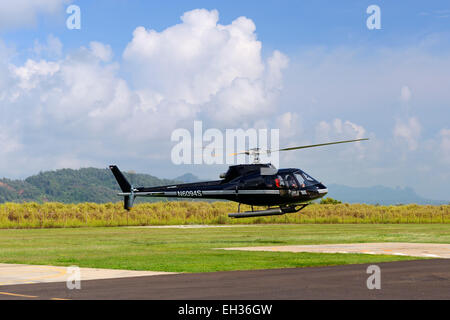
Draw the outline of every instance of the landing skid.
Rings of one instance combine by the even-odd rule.
[[[303,209],[311,203],[300,204],[302,205],[287,206],[269,209],[265,210],[253,211],[253,205],[252,207],[252,211],[240,212],[240,202],[238,208],[238,213],[233,213],[228,215],[229,217],[236,218],[240,218],[255,217],[264,216],[283,215],[287,213],[293,213],[301,211]]]

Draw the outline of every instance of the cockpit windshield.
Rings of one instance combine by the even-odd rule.
[[[308,186],[309,185],[314,185],[318,183],[319,182],[304,172],[300,171],[296,171],[298,172],[295,172],[296,179],[297,179],[300,185]]]

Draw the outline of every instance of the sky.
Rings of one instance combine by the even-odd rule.
[[[358,186],[412,187],[418,194],[431,199],[450,200],[450,4],[446,1],[257,1],[211,0],[205,1],[71,0],[0,0],[0,175],[9,178],[24,178],[40,171],[91,166],[104,168],[113,163],[125,169],[169,179],[190,172],[204,179],[216,179],[227,165],[186,164],[176,165],[171,161],[172,133],[181,127],[193,131],[194,121],[203,121],[203,128],[232,129],[280,129],[280,147],[368,137],[367,142],[295,151],[280,154],[280,167],[300,167],[321,182]],[[366,11],[371,4],[380,7],[380,29],[369,29],[366,22],[372,15]],[[80,29],[69,29],[66,24],[72,13],[66,11],[73,4],[80,9]]]

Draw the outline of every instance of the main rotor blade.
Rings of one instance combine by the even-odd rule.
[[[228,155],[230,156],[234,156],[244,154],[249,155],[250,154],[249,151],[243,151],[245,152],[232,153]]]
[[[294,147],[285,148],[277,150],[272,151],[270,152],[287,151],[301,149],[316,147],[330,145],[346,143],[352,142],[356,142],[360,141],[369,140],[368,138],[362,138],[364,139],[359,139],[351,140],[341,141],[326,143],[319,144],[309,145]]]
[[[319,144],[309,145],[294,147],[284,148],[276,150],[259,150],[254,153],[256,153],[260,154],[261,153],[267,153],[283,151],[288,151],[302,149],[316,147],[345,143],[356,142],[362,141],[369,140],[368,138],[363,138],[361,139],[357,139],[351,140],[341,141],[326,143]],[[228,155],[234,156],[243,154],[248,155],[252,154],[252,150],[246,150],[248,151],[239,152],[230,154]]]

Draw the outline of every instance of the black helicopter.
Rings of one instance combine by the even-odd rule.
[[[117,166],[111,164],[110,168],[123,192],[117,194],[124,197],[124,208],[130,211],[136,197],[165,197],[216,199],[239,202],[238,213],[229,214],[229,217],[238,218],[277,215],[298,212],[307,206],[313,200],[323,197],[328,191],[327,187],[300,169],[277,169],[271,164],[259,164],[259,155],[263,152],[267,153],[293,150],[337,144],[361,141],[369,139],[351,140],[334,142],[281,149],[273,151],[256,148],[235,154],[245,154],[254,157],[254,164],[242,164],[230,166],[227,172],[220,175],[221,180],[202,182],[179,184],[155,187],[134,187],[128,181]],[[240,204],[246,204],[252,206],[252,211],[240,212]],[[253,211],[253,206],[267,206],[266,210]]]

